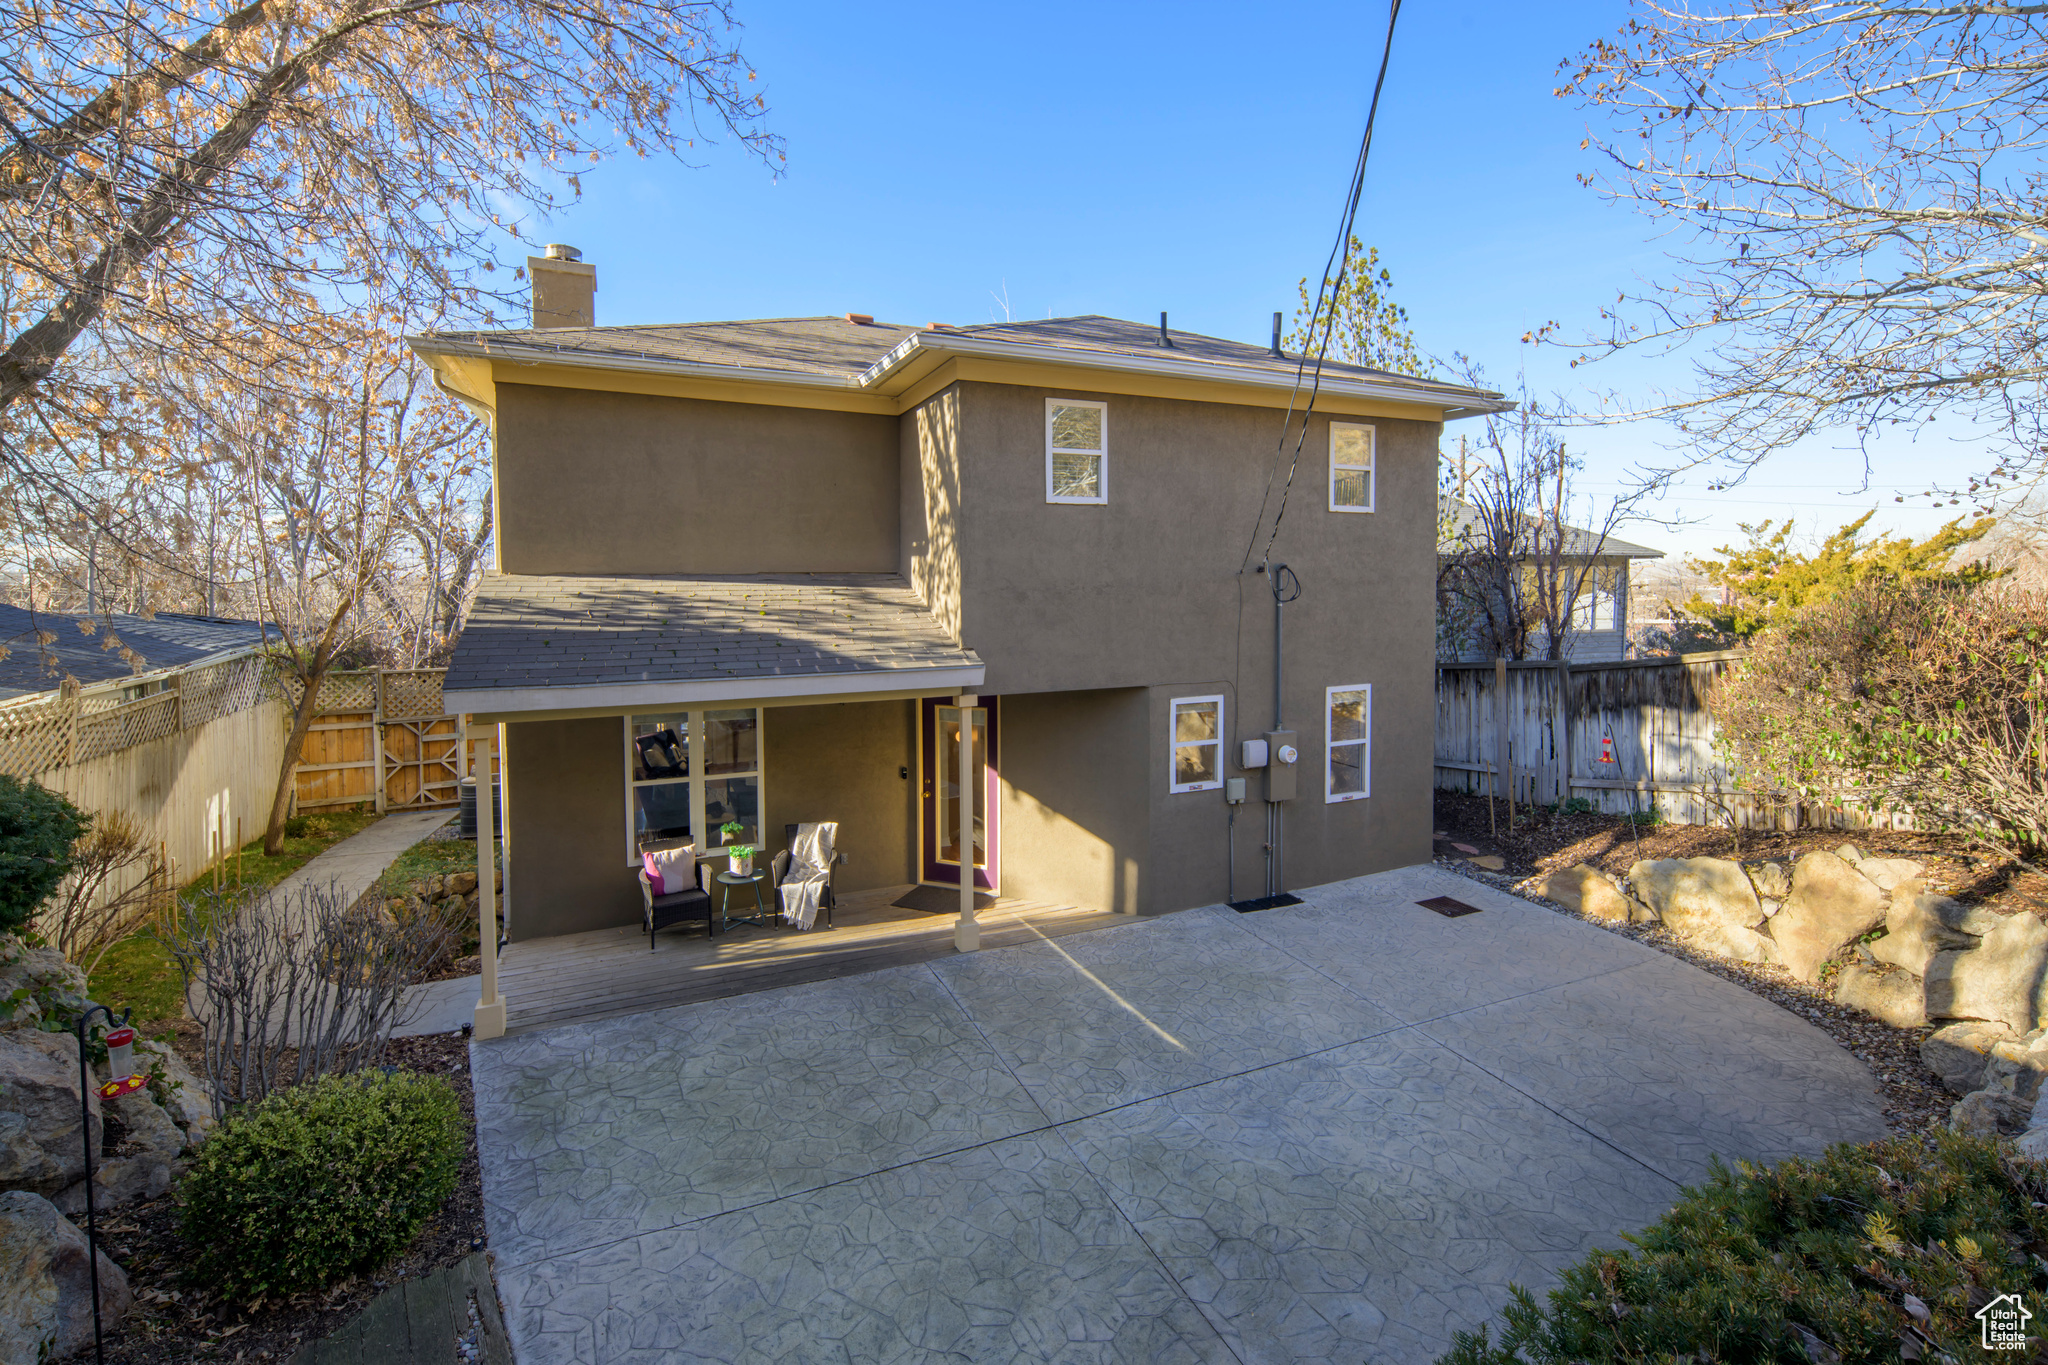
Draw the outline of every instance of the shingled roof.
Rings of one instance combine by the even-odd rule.
[[[108,616],[74,612],[30,611],[20,607],[0,605],[0,643],[7,653],[0,660],[0,698],[12,698],[56,689],[67,675],[86,685],[181,666],[262,643],[262,628],[254,621],[165,613],[149,617],[126,614]]]
[[[954,642],[903,579],[893,575],[791,574],[693,577],[493,575],[483,582],[444,681],[444,697],[452,710],[489,713],[907,690],[972,690],[982,682],[982,661]]]

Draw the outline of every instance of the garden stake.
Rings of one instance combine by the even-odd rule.
[[[238,888],[242,882],[242,854],[243,850],[242,823],[241,817],[236,817],[235,821],[236,853],[235,878]]]
[[[86,1040],[87,1023],[95,1012],[105,1014],[109,1024],[115,1027],[125,1027],[131,1010],[125,1011],[118,1020],[107,1006],[95,1003],[76,1019],[74,1026],[79,1048],[81,1083],[82,1137],[88,1217],[87,1239],[94,1326],[95,1356],[98,1365],[103,1365],[104,1353],[99,1284],[97,1269],[96,1208],[93,1174],[92,1137],[90,1127],[90,1100],[93,1090]]]

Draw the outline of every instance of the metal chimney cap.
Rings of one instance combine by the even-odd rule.
[[[581,250],[569,244],[546,244],[544,254],[546,259],[569,261],[580,261],[582,255]]]

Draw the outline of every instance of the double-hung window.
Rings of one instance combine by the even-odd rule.
[[[723,843],[722,827],[731,822],[743,827],[734,841],[758,846],[762,842],[760,710],[750,708],[686,712],[641,713],[625,718],[627,861],[637,862],[642,849],[687,840],[695,843],[701,856],[708,856]]]
[[[1331,686],[1326,692],[1327,733],[1326,740],[1326,802],[1331,803],[1361,799],[1370,796],[1371,684]]]
[[[1046,400],[1046,494],[1048,503],[1103,504],[1107,502],[1107,403],[1095,401],[1056,398]]]
[[[1207,791],[1222,786],[1222,758],[1224,699],[1221,695],[1175,699],[1171,702],[1172,718],[1170,790],[1175,793]]]
[[[1369,425],[1333,422],[1330,427],[1329,474],[1329,505],[1331,511],[1371,513],[1375,510],[1376,486],[1376,429]]]

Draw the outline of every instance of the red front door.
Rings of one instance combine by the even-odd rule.
[[[921,805],[921,858],[923,882],[956,886],[960,885],[961,848],[958,796],[960,709],[941,699],[926,698],[920,707]],[[986,697],[970,713],[971,757],[973,765],[974,806],[971,835],[975,888],[994,893],[998,887],[1000,846],[997,810],[998,753],[997,698]]]

